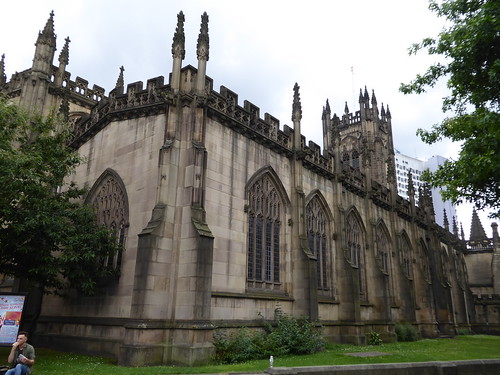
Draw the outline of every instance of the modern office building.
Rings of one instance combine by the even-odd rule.
[[[421,177],[423,172],[427,169],[431,171],[436,171],[447,159],[439,155],[433,156],[427,160],[418,159],[401,153],[395,149],[396,169],[396,174],[398,194],[408,200],[408,173],[411,172],[413,185],[415,190],[415,198],[418,203],[419,189],[423,184]],[[453,220],[456,216],[455,206],[449,201],[443,201],[440,193],[440,189],[432,188],[431,193],[434,206],[435,216],[436,223],[443,227],[449,226],[451,232],[453,230]]]

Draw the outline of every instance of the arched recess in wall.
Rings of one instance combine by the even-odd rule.
[[[420,238],[419,245],[419,266],[421,270],[423,278],[427,284],[431,284],[431,277],[430,268],[429,255],[427,247],[423,238]]]
[[[457,281],[460,288],[463,292],[468,284],[466,267],[465,260],[463,254],[463,253],[458,250],[454,249],[454,255],[456,274]]]
[[[252,290],[261,290],[278,292],[282,291],[283,279],[282,281],[283,266],[282,262],[285,242],[284,238],[285,230],[286,212],[290,203],[282,184],[274,170],[270,167],[265,167],[256,172],[248,181],[245,191],[247,202],[245,207],[248,217],[247,260],[247,289]]]
[[[398,235],[399,241],[399,259],[403,274],[408,280],[413,280],[413,267],[412,254],[411,243],[408,235],[405,230],[402,230],[399,236]]]
[[[345,222],[346,244],[344,248],[344,255],[346,259],[353,268],[357,269],[358,281],[358,290],[361,301],[368,301],[368,295],[366,279],[366,264],[365,259],[366,237],[365,233],[366,233],[361,217],[355,207],[353,207],[347,211]]]
[[[450,273],[449,271],[450,267],[449,265],[451,261],[450,256],[448,250],[444,245],[443,247],[442,245],[440,254],[441,256],[441,281],[443,286],[450,286]]]
[[[317,282],[318,294],[327,297],[335,297],[335,283],[335,266],[334,262],[335,256],[332,245],[333,241],[333,216],[324,197],[320,191],[316,189],[311,192],[306,199],[306,225],[308,246],[312,253],[316,256],[317,262]]]
[[[379,269],[383,274],[388,275],[391,268],[390,263],[390,255],[392,251],[391,246],[391,240],[388,229],[383,220],[379,220],[376,225],[375,230],[375,244],[374,248],[375,254],[375,258]]]
[[[129,207],[128,198],[125,186],[122,180],[116,172],[111,169],[107,169],[96,181],[87,196],[85,203],[93,207],[96,213],[98,223],[105,226],[110,229],[115,231],[118,242],[124,250],[127,232],[129,225]],[[118,252],[112,259],[110,258],[104,260],[106,266],[115,269],[119,269],[121,265],[121,260],[122,252]]]

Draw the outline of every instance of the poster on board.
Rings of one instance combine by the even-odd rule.
[[[25,300],[25,295],[5,294],[0,294],[0,346],[9,345],[9,346],[16,341],[23,311]]]

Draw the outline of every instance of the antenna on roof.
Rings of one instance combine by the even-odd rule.
[[[352,87],[353,103],[352,107],[354,110],[355,112],[356,106],[356,100],[354,86],[354,66],[351,66],[351,73]]]

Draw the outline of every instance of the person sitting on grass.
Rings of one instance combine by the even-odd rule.
[[[22,331],[18,333],[17,341],[12,344],[12,348],[9,354],[8,358],[8,362],[11,364],[12,368],[7,371],[4,375],[27,375],[31,374],[35,360],[35,351],[33,346],[27,343],[28,336],[27,332]]]

